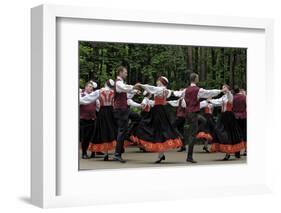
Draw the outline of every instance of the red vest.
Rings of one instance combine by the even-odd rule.
[[[166,97],[162,96],[154,96],[154,102],[155,100],[154,105],[166,105]]]
[[[99,99],[101,108],[103,106],[113,106],[114,92],[115,91],[111,89],[109,90],[101,89],[100,91],[100,95]]]
[[[91,120],[95,120],[96,118],[96,102],[91,103],[86,105],[80,105],[80,119]]]
[[[198,99],[198,93],[200,88],[196,86],[190,86],[186,88],[185,93],[185,97],[184,97],[186,104],[186,112],[196,112],[200,111],[200,103]]]
[[[162,95],[154,96],[154,105],[166,105],[167,101],[166,103],[166,98],[168,95],[168,91],[164,90]]]
[[[180,100],[179,103],[179,105],[176,110],[176,116],[179,117],[185,117],[186,115],[186,109],[182,107],[181,106],[182,102],[181,104],[182,100]]]
[[[232,103],[226,102],[227,103],[223,103],[221,107],[221,111],[224,112],[228,111],[232,111],[233,107]]]
[[[125,92],[118,93],[116,90],[116,82],[119,81],[120,81],[120,79],[116,79],[115,84],[115,88],[114,103],[114,108],[117,109],[126,109],[128,108],[127,101],[127,93]]]
[[[234,94],[233,101],[233,111],[235,115],[236,118],[239,119],[245,119],[246,117],[246,96],[242,94],[236,94],[235,96]]]

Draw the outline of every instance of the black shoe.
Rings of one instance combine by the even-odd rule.
[[[82,159],[89,159],[88,155],[87,154],[83,154],[82,157]]]
[[[96,156],[95,157],[95,152],[92,152],[90,158],[95,158]]]
[[[104,161],[108,161],[109,159],[108,153],[106,156],[105,154]]]
[[[223,160],[225,161],[229,160],[230,156],[230,154],[226,154]]]
[[[203,149],[206,153],[210,153],[210,152],[207,147],[203,147]]]
[[[157,163],[155,164],[161,163],[162,160],[165,160],[165,156],[164,154],[161,158],[154,162]]]
[[[181,147],[177,152],[181,152],[186,151],[186,148],[185,147]]]
[[[121,163],[125,163],[127,162],[123,159],[121,158],[123,157],[119,156],[114,155],[113,158],[114,161],[119,161]]]
[[[196,163],[198,162],[193,159],[194,158],[189,158],[189,156],[186,160],[186,162]]]
[[[247,152],[245,152],[244,151],[243,156],[247,156]]]
[[[236,152],[238,153],[235,153],[235,157],[238,159],[240,159],[240,152]]]

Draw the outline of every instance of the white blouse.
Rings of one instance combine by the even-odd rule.
[[[186,103],[184,99],[182,98],[177,100],[168,101],[167,103],[171,105],[173,107],[179,107],[180,101],[181,100],[183,100],[181,102],[181,106],[182,108],[186,108]]]
[[[144,99],[143,99],[141,104],[145,106],[148,105],[151,107],[155,106],[154,105],[154,101],[149,99],[150,98],[144,97]]]
[[[125,84],[123,79],[122,78],[118,76],[117,79],[119,79],[119,81],[116,81],[115,84],[116,88],[116,92],[120,93],[123,92],[129,93],[133,93],[135,92],[132,85]]]
[[[205,101],[201,101],[200,104],[200,109],[207,107],[211,110],[213,110],[214,106],[212,103],[208,103],[208,101],[204,100]]]
[[[165,97],[169,98],[171,96],[172,92],[172,91],[168,89],[164,86],[154,86],[146,84],[143,84],[141,85],[143,89],[152,94],[155,96],[165,96],[166,93],[168,95]]]
[[[79,102],[82,106],[83,105],[89,104],[94,102],[98,99],[100,94],[100,90],[96,90],[94,91],[92,93],[84,95],[86,96],[81,96],[84,94],[80,93],[80,97]]]
[[[127,99],[127,102],[128,106],[132,107],[141,108],[141,104],[140,104],[136,102],[131,99]]]
[[[201,88],[200,87],[198,94],[198,99],[203,98],[215,97],[216,96],[220,94],[221,92],[221,90],[216,89],[208,90]],[[179,91],[173,91],[174,96],[179,97],[183,97],[185,93],[186,89]],[[189,86],[196,86],[196,84],[192,84]]]
[[[231,92],[229,91],[220,98],[216,99],[212,99],[208,101],[212,104],[214,105],[212,106],[222,106],[223,109],[228,109],[226,107],[227,103],[231,103],[232,105],[233,100],[233,96]],[[225,110],[221,110],[223,111]]]

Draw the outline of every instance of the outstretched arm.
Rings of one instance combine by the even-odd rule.
[[[84,105],[89,104],[94,102],[99,98],[100,90],[97,90],[93,92],[82,97],[80,92],[80,99],[79,101],[81,105]]]
[[[223,97],[216,99],[211,99],[208,101],[212,104],[213,104],[214,107],[221,106],[223,102]]]
[[[185,88],[184,90],[174,91],[173,90],[173,95],[176,97],[182,97],[185,92]]]
[[[173,100],[171,101],[167,101],[168,105],[169,104],[173,107],[178,107],[179,105],[179,101],[177,100]]]
[[[140,84],[141,87],[148,92],[152,94],[155,94],[159,92],[163,91],[164,88],[163,87],[159,87],[146,84]]]
[[[131,85],[125,84],[125,83],[121,81],[117,81],[116,84],[116,91],[120,93],[123,92],[129,93],[133,93],[133,89],[135,88]]]
[[[202,88],[200,88],[198,94],[198,98],[205,98],[214,97],[218,95],[223,91],[221,90],[215,89],[211,90],[207,90]]]
[[[128,105],[132,107],[141,108],[141,104],[140,104],[136,102],[131,99],[128,99],[127,102]]]

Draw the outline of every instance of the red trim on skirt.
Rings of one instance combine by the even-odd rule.
[[[113,142],[105,142],[101,144],[96,144],[90,143],[88,149],[89,151],[94,152],[102,152],[109,151],[115,149],[116,145],[116,140],[111,141]],[[134,143],[127,140],[125,140],[124,143],[124,148],[125,148],[133,144]]]
[[[114,140],[110,142],[106,142],[99,144],[90,143],[88,149],[88,150],[92,152],[102,152],[109,151],[115,149],[116,145],[116,140]]]
[[[199,132],[196,136],[197,139],[205,139],[209,141],[212,141],[213,139],[213,138],[209,133],[203,132]]]
[[[182,142],[180,138],[165,140],[167,141],[155,143],[147,141],[140,139],[136,136],[131,136],[130,139],[134,142],[138,144],[138,146],[139,146],[149,152],[162,152],[166,151],[170,149],[173,149],[182,147]]]
[[[210,151],[213,152],[220,152],[225,153],[232,154],[236,152],[238,152],[245,148],[245,143],[246,142],[242,141],[240,143],[232,145],[230,144],[225,144],[215,143],[211,144],[211,148]]]

